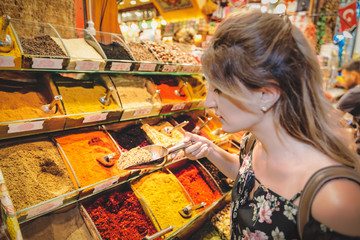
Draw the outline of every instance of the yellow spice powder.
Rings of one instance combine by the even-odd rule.
[[[190,203],[177,180],[175,176],[161,171],[157,171],[143,177],[139,180],[134,183],[133,186],[140,194],[144,199],[153,213],[155,217],[159,223],[161,228],[165,228],[169,226],[176,226],[174,232],[192,218],[184,218],[179,214],[179,210],[183,209],[185,207],[190,204]],[[166,235],[170,235],[170,233]]]
[[[183,135],[180,131],[176,130],[175,130],[170,134],[165,133],[163,129],[170,126],[173,127],[170,123],[166,124],[160,124],[160,126],[151,126],[147,124],[143,124],[142,128],[145,132],[146,133],[148,138],[151,140],[152,144],[160,145],[166,147],[177,144],[182,140],[184,136]]]
[[[103,105],[99,100],[101,97],[105,96],[106,92],[106,88],[102,86],[97,85],[92,88],[86,88],[77,86],[71,87],[59,86],[59,90],[64,102],[65,110],[67,114],[75,114],[93,112],[108,110],[120,109],[122,108],[115,103],[113,98],[111,95],[111,104],[108,106]]]

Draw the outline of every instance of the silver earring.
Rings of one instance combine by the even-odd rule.
[[[265,112],[267,111],[267,107],[266,106],[262,106],[261,109],[264,113]]]

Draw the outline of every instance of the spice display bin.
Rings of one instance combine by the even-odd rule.
[[[13,193],[19,194],[18,188],[15,184],[8,188],[13,204],[24,198],[29,199],[37,203],[22,209],[16,209],[15,215],[20,223],[24,222],[42,215],[61,207],[68,203],[75,202],[79,196],[79,191],[73,174],[68,171],[68,167],[64,157],[52,140],[50,136],[46,135],[40,135],[38,136],[33,136],[20,139],[14,139],[0,142],[0,155],[7,154],[7,158],[2,157],[1,169],[4,176],[12,179],[5,179],[5,184],[14,180],[23,178],[32,179],[32,183],[27,185],[28,192],[22,191],[21,199],[14,199]],[[12,159],[11,166],[17,166],[18,169],[15,174],[9,169],[9,165],[5,162],[5,159]],[[47,189],[51,184],[50,179],[53,181],[61,181],[62,187],[56,182],[52,183],[55,189]],[[25,149],[26,145],[34,151],[29,155]],[[26,184],[25,179],[17,184]],[[29,198],[29,194],[34,194],[33,198]],[[24,159],[25,157],[26,161],[21,161],[15,159]],[[48,155],[45,157],[44,151],[47,151]],[[44,196],[44,193],[49,193],[48,197]],[[43,173],[43,175],[36,173],[37,172]],[[63,178],[60,180],[56,177]],[[39,199],[43,200],[41,203]],[[7,152],[11,152],[9,155]]]
[[[79,204],[73,203],[55,211],[39,217],[35,219],[25,222],[20,225],[21,232],[24,239],[64,239],[93,240],[98,239],[95,232],[96,230],[90,226],[92,225],[85,222],[88,220],[81,213],[81,209]]]
[[[161,63],[161,62],[153,51],[143,40],[139,39],[135,40],[137,41],[126,42],[124,41],[126,45],[127,45],[134,57],[135,62],[134,71],[141,72],[157,72]]]
[[[178,78],[185,83],[187,83],[187,88],[192,99],[192,104],[190,108],[191,109],[200,109],[204,108],[204,104],[206,96],[207,91],[204,77],[199,75],[193,75],[191,76],[179,76]]]
[[[221,211],[226,205],[230,203],[231,199],[231,195],[230,193],[226,193],[218,200],[207,209],[202,214],[198,214],[195,218],[191,219],[187,224],[183,226],[174,234],[177,237],[172,239],[181,240],[194,239],[198,239],[193,236],[197,233],[204,224],[208,223],[212,224],[211,221],[215,216],[217,212]],[[229,238],[224,238],[221,233],[217,234],[224,240],[228,239]]]
[[[87,71],[103,71],[105,67],[105,62],[106,56],[99,44],[94,37],[85,29],[76,28],[68,27],[57,25],[52,25],[56,30],[59,34],[61,38],[54,40],[63,42],[64,47],[66,48],[68,52],[70,57],[70,61],[66,69],[70,70]]]
[[[121,120],[125,120],[145,117],[154,116],[159,114],[161,109],[161,103],[160,98],[155,89],[155,87],[150,78],[145,76],[124,74],[114,74],[109,78],[111,78],[117,91],[118,92],[123,109]]]
[[[13,48],[9,51],[8,52],[4,52],[0,51],[0,69],[20,69],[22,66],[22,57],[20,49],[16,38],[14,32],[11,22],[6,31],[6,34],[10,36],[11,39],[13,44]],[[0,26],[2,26],[2,24],[3,18],[0,18]]]
[[[75,177],[75,181],[79,187],[80,197],[83,197],[100,192],[109,187],[120,182],[126,181],[129,177],[132,171],[117,169],[117,160],[122,152],[112,137],[100,126],[97,127],[91,127],[74,130],[70,130],[65,133],[56,133],[53,137],[56,142],[58,147],[62,153],[72,173]],[[104,165],[97,159],[110,155],[114,156],[115,163],[112,166]]]
[[[162,168],[156,171],[146,173],[136,179],[131,181],[130,185],[134,192],[137,192],[147,205],[153,214],[161,229],[166,228],[170,226],[174,226],[173,232],[169,233],[165,235],[166,239],[171,239],[176,231],[184,225],[196,215],[198,211],[194,210],[194,215],[190,218],[183,218],[179,212],[188,205],[194,205],[191,198],[181,184],[174,175],[165,168]],[[165,196],[161,195],[170,190],[171,194]],[[143,184],[146,188],[146,195],[142,190]],[[164,189],[165,185],[168,189]]]
[[[180,47],[182,49],[187,53],[192,55],[195,59],[197,63],[192,65],[195,67],[194,68],[194,73],[201,73],[203,72],[201,62],[201,57],[204,51],[204,49],[187,44],[176,43],[176,45]],[[182,70],[179,71],[182,72]]]
[[[50,79],[48,74],[17,72],[2,73],[0,87],[0,102],[2,103],[0,107],[2,114],[0,116],[0,139],[30,135],[39,133],[63,130],[65,123],[65,112],[63,107],[61,98],[52,80]]]
[[[177,72],[179,68],[180,61],[177,57],[166,44],[160,41],[145,40],[144,42],[145,42],[153,52],[159,60],[161,63],[159,67],[159,71],[162,72],[172,73],[173,72]]]
[[[12,19],[11,22],[18,45],[22,55],[22,68],[27,69],[65,69],[69,62],[70,58],[67,50],[60,38],[59,35],[52,25],[45,23],[26,21],[18,19]]]
[[[105,74],[65,73],[60,73],[51,75],[62,97],[65,111],[66,113],[66,120],[65,129],[75,128],[84,126],[97,125],[102,123],[106,123],[119,121],[122,111],[121,103],[115,88],[110,78]]]
[[[114,34],[105,32],[96,31],[94,37],[97,41],[102,49],[106,57],[105,62],[106,60],[105,71],[114,71],[129,72],[133,70],[134,66],[134,57],[129,49],[121,38],[121,35]]]
[[[157,76],[152,78],[158,91],[163,105],[160,114],[163,114],[188,110],[191,108],[192,102],[191,96],[186,83],[180,80],[173,76]]]
[[[109,219],[108,223],[102,222],[102,227],[106,228],[105,232],[109,233],[113,227],[111,224],[117,224],[112,221],[119,221],[123,216],[125,221],[130,221],[129,217],[138,219],[136,221],[132,221],[129,226],[127,223],[126,226],[131,231],[144,231],[143,233],[139,232],[132,234],[134,240],[138,239],[133,235],[137,234],[142,235],[139,240],[148,235],[149,236],[162,229],[144,200],[137,192],[132,190],[128,182],[126,183],[119,184],[111,189],[106,190],[100,194],[89,197],[84,200],[80,201],[83,216],[87,219],[87,223],[96,230],[97,239],[108,239],[102,237],[101,232],[96,225],[96,220],[92,219],[90,215],[92,206],[94,204],[100,208],[97,204],[101,205],[102,202],[107,211],[111,212],[111,216],[117,215],[120,219],[115,218],[114,220]],[[146,222],[149,224],[147,228],[144,226],[138,226],[138,230],[135,225]],[[103,198],[104,199],[110,199],[107,201],[98,200]],[[120,210],[126,206],[126,214],[124,212],[125,209]],[[118,215],[118,213],[124,213],[124,216]],[[105,214],[98,210],[97,213]],[[98,218],[101,218],[101,215],[97,215]]]
[[[195,57],[191,54],[187,52],[186,48],[182,48],[181,44],[173,43],[169,43],[171,42],[167,43],[166,43],[174,54],[176,55],[180,62],[181,63],[179,69],[178,67],[178,72],[185,73],[197,73],[199,70],[199,64]]]

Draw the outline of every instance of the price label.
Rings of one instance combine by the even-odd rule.
[[[40,58],[32,58],[33,61],[32,68],[49,69],[62,69],[62,67],[63,59],[58,59]]]
[[[14,56],[0,56],[0,67],[15,67],[14,58]]]
[[[43,129],[43,125],[44,121],[35,121],[33,122],[19,123],[9,124],[8,126],[9,128],[8,133],[12,133],[23,132],[27,131],[38,130]]]
[[[100,113],[102,114],[86,115],[84,117],[83,123],[88,123],[102,121],[106,120],[108,113]]]
[[[175,72],[177,68],[177,65],[164,65],[162,71],[163,72]]]
[[[111,67],[110,70],[113,71],[130,71],[131,65],[131,63],[127,63],[113,62]]]
[[[181,110],[185,108],[186,103],[182,103],[180,104],[174,104],[171,109],[171,111]]]
[[[193,73],[195,69],[195,66],[191,65],[182,65],[181,72],[188,73]]]
[[[141,109],[137,109],[134,113],[133,116],[137,116],[142,115],[150,114],[152,108],[145,108]]]
[[[45,204],[44,204],[38,207],[33,208],[27,211],[27,218],[30,218],[38,215],[60,206],[63,205],[64,198],[60,198]]]
[[[158,64],[150,63],[141,63],[139,68],[138,71],[155,71],[156,65]]]
[[[96,71],[94,70],[99,70],[100,62],[88,61],[77,61],[76,64],[75,70],[91,70]]]
[[[112,179],[108,181],[98,185],[94,187],[94,189],[93,193],[95,193],[105,189],[109,187],[117,182],[119,178],[114,178],[116,179]]]

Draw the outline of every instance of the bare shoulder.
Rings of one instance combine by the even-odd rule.
[[[360,186],[358,183],[347,179],[336,179],[338,180],[333,180],[325,184],[317,194],[314,200],[311,211],[314,218],[328,227],[341,234],[352,236],[360,236]]]

